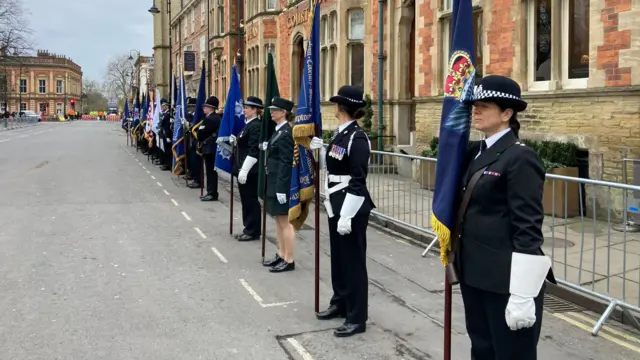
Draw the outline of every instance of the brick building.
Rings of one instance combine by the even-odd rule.
[[[136,90],[139,90],[140,94],[145,94],[149,88],[151,88],[154,83],[154,58],[146,56],[138,56],[134,64],[135,72],[134,87],[132,93],[136,93]]]
[[[38,50],[35,56],[0,56],[0,111],[32,111],[40,114],[43,110],[47,115],[66,114],[71,108],[71,99],[76,102],[76,110],[80,111],[82,84],[82,74],[81,67],[65,56],[53,54],[43,50]]]
[[[621,159],[625,157],[640,158],[640,40],[640,0],[475,0],[473,22],[478,75],[498,74],[512,77],[521,84],[530,108],[521,117],[521,138],[548,139],[575,143],[588,152],[590,178],[621,181]],[[438,135],[444,80],[446,74],[449,48],[452,0],[396,0],[384,2],[383,116],[387,148],[416,154],[427,146],[432,137]],[[307,1],[275,0],[209,0],[209,42],[211,70],[210,93],[218,96],[223,104],[229,84],[228,78],[239,44],[243,60],[241,69],[244,95],[264,96],[267,52],[274,54],[281,95],[297,101],[303,57],[309,30]],[[321,90],[325,128],[335,127],[332,105],[326,101],[343,84],[359,84],[377,102],[378,50],[378,1],[321,0]],[[200,45],[204,24],[201,19],[204,0],[184,0],[182,10],[171,10],[180,15],[182,34],[172,45],[183,50],[188,43],[204,58]],[[242,19],[242,39],[238,42],[238,18]],[[243,5],[238,16],[238,3]]]

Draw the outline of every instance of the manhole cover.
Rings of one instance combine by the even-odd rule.
[[[573,247],[575,244],[571,241],[560,238],[554,237],[546,237],[544,240],[544,245],[548,247],[559,248],[565,248],[565,246],[568,248]]]

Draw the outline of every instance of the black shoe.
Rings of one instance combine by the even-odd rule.
[[[218,201],[218,197],[216,196],[210,195],[212,194],[208,194],[200,198],[201,201]]]
[[[336,305],[332,304],[325,310],[317,313],[316,315],[317,319],[322,320],[328,320],[336,318],[343,318],[346,316],[344,312],[339,309]]]
[[[249,241],[258,240],[259,238],[259,236],[252,236],[245,234],[240,234],[235,237],[238,241]]]
[[[289,263],[285,262],[287,261],[282,260],[279,264],[269,269],[269,271],[273,273],[277,273],[291,271],[295,270],[295,262]]]
[[[199,189],[201,188],[201,184],[198,182],[194,181],[190,183],[186,186],[193,189]]]
[[[366,324],[353,324],[345,322],[345,323],[334,331],[334,336],[339,337],[348,337],[352,336],[356,334],[363,333],[366,331]]]
[[[274,257],[270,260],[266,260],[263,262],[263,266],[268,267],[272,267],[278,265],[283,259],[276,253]]]
[[[162,165],[160,168],[160,170],[164,171],[168,171],[171,170],[171,167],[167,165]]]

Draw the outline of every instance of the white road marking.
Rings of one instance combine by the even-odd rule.
[[[7,142],[11,140],[12,139],[6,139],[4,140],[0,140],[0,143],[5,142]]]
[[[211,247],[212,250],[218,257],[223,263],[227,263],[227,261],[225,257],[214,247]]]
[[[197,227],[194,227],[195,231],[204,239],[206,239],[207,238],[205,234]]]
[[[143,169],[146,170],[146,167],[142,166]]]
[[[263,301],[262,299],[248,284],[244,279],[239,279],[239,280],[243,286],[253,297],[261,306]]]
[[[239,279],[239,280],[243,286],[254,298],[259,304],[262,308],[266,308],[270,307],[281,306],[295,303],[298,301],[281,302],[266,304],[265,305],[262,299],[248,284],[244,279]]]
[[[181,214],[182,212],[183,218],[184,216],[187,221],[191,221],[192,220],[188,215],[186,212],[182,211]]]
[[[167,190],[163,190],[166,195],[169,196],[170,195],[168,191]]]
[[[157,185],[160,187],[162,187],[162,184],[159,182],[157,182]]]
[[[147,170],[146,171],[149,175],[151,172]]]
[[[301,356],[302,356],[303,360],[313,360],[312,356],[307,352],[304,348],[296,339],[292,338],[288,338],[287,340]]]
[[[155,176],[151,175],[150,176],[151,178],[155,180],[156,179]]]
[[[176,206],[180,206],[179,205],[176,200],[172,199],[171,198],[172,203]]]

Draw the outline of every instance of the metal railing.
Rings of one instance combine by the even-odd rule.
[[[543,226],[545,241],[543,249],[552,259],[554,272],[560,284],[588,296],[597,298],[609,304],[593,329],[592,334],[596,336],[614,309],[619,308],[629,315],[628,311],[640,313],[640,234],[634,234],[624,227],[619,232],[614,230],[615,225],[627,223],[627,192],[640,192],[640,186],[609,182],[548,173],[546,177],[543,200],[545,215]],[[367,183],[372,198],[377,207],[371,214],[410,230],[416,234],[436,237],[431,228],[432,200],[435,183],[436,159],[396,153],[372,151],[369,168]],[[437,242],[435,237],[423,254],[424,257]],[[319,179],[321,195],[324,190],[324,173]]]
[[[8,130],[10,129],[19,128],[35,124],[39,121],[39,117],[35,116],[31,116],[25,115],[26,116],[8,117],[9,118],[4,117],[0,119],[0,129],[4,129]]]

